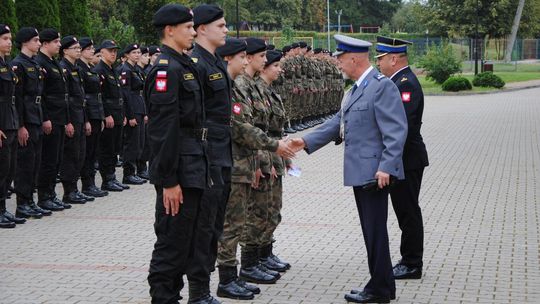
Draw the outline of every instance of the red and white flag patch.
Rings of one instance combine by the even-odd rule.
[[[241,114],[242,106],[240,103],[234,103],[232,107],[232,110],[235,115],[239,115]]]
[[[411,101],[411,92],[402,92],[401,97],[403,102],[407,103]]]
[[[167,90],[167,71],[158,71],[157,74],[155,85],[155,90],[158,92],[166,92]]]

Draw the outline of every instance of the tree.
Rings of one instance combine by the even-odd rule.
[[[1,22],[2,22],[9,26],[12,32],[14,33],[17,31],[18,27],[17,19],[16,15],[15,4],[13,0],[0,0],[0,7],[3,7],[0,11],[0,18]]]
[[[15,3],[19,27],[32,26],[40,30],[47,28],[51,28],[60,29],[60,22],[58,4],[57,0],[17,0]]]
[[[138,38],[138,42],[142,44],[158,44],[159,40],[154,27],[152,23],[153,16],[156,11],[162,6],[167,3],[167,0],[131,0],[130,3],[130,15],[129,13],[130,24],[133,25],[136,34]],[[146,12],[142,14],[141,12]]]
[[[390,24],[393,31],[397,32],[412,33],[423,33],[427,30],[427,26],[424,21],[422,16],[425,14],[425,8],[419,0],[414,0],[403,4],[395,13],[392,17]]]
[[[511,59],[511,57],[513,46],[515,42],[523,10],[525,2],[525,0],[519,0],[519,2],[512,26],[510,37],[508,40],[506,48],[505,56],[504,60],[508,63]]]
[[[62,35],[75,35],[81,37],[88,36],[90,33],[89,17],[88,13],[87,0],[58,0],[61,8],[60,13],[60,18],[61,24],[60,31]]]

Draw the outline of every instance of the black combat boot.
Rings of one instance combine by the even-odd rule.
[[[283,260],[273,253],[273,244],[270,244],[270,258],[277,262],[278,263],[285,265],[288,268],[286,269],[290,269],[291,267],[290,263],[287,262]]]
[[[217,296],[222,297],[240,300],[250,300],[254,298],[254,293],[242,286],[238,284],[237,279],[237,268],[228,266],[219,266],[219,283],[217,291]]]
[[[275,276],[273,276],[260,269],[258,254],[258,249],[255,247],[242,247],[241,252],[241,261],[240,278],[248,282],[256,283],[261,284],[273,284],[279,279]]]
[[[188,304],[222,304],[219,301],[210,295],[209,282],[203,282],[205,283],[199,282],[189,281],[189,297]]]
[[[285,272],[288,268],[283,264],[277,262],[273,259],[270,257],[272,248],[270,244],[260,247],[259,249],[259,253],[260,263],[266,267],[267,268],[274,271],[281,272]]]

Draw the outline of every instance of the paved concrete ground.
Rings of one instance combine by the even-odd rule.
[[[429,97],[426,103],[423,133],[430,153],[431,166],[426,170],[421,198],[425,221],[425,275],[422,280],[397,283],[397,303],[540,303],[540,197],[538,188],[540,175],[540,88],[522,91],[487,95],[452,97]],[[12,230],[0,230],[0,303],[148,303],[147,269],[154,240],[153,229],[153,194],[151,186],[146,185],[56,214],[49,218],[31,221]],[[262,286],[263,293],[251,303],[345,303],[342,295],[352,288],[361,286],[367,279],[366,256],[351,189],[342,187],[342,148],[330,145],[312,156],[300,155],[295,162],[304,170],[301,178],[286,178],[284,220],[277,232],[277,252],[294,265],[275,286]],[[394,214],[391,210],[388,224],[394,263],[399,259],[399,230]],[[15,208],[12,200],[7,203],[10,210]],[[217,279],[213,276],[213,291]],[[223,303],[237,303],[224,299]]]

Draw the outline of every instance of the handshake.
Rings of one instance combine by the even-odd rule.
[[[301,138],[295,138],[293,139],[279,140],[279,144],[276,153],[281,156],[288,159],[291,159],[295,157],[296,153],[305,148],[305,143],[303,139]]]

